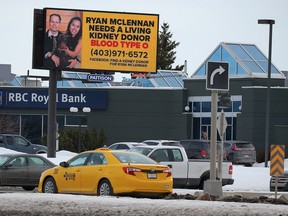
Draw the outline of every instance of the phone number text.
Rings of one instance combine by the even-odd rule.
[[[108,50],[96,49],[92,48],[91,51],[91,56],[97,56],[114,57],[121,57],[138,58],[144,58],[144,59],[148,58],[148,52],[136,51],[130,51],[116,50],[106,49]]]

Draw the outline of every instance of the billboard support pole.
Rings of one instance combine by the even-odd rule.
[[[47,155],[48,158],[55,158],[56,156],[56,123],[57,125],[56,118],[56,104],[57,84],[57,76],[61,71],[57,69],[51,69],[49,72],[49,87],[48,114],[48,122],[47,129],[48,127],[47,142],[47,146],[48,150]]]

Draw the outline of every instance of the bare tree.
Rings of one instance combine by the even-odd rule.
[[[0,115],[0,133],[18,134],[19,134],[19,116],[4,115]]]

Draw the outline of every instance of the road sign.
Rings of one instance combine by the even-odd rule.
[[[221,62],[208,62],[207,65],[207,70],[206,85],[206,89],[209,90],[219,90],[228,91],[229,89],[229,63]]]
[[[225,116],[224,111],[222,110],[220,115],[217,120],[217,127],[219,135],[221,139],[222,140],[223,140],[225,131],[226,131],[227,126],[227,122]]]
[[[103,82],[112,82],[114,79],[115,78],[111,75],[94,74],[89,74],[87,75],[87,79],[88,81]]]
[[[285,149],[285,145],[271,145],[270,165],[270,175],[273,176],[280,176],[284,175],[284,167]]]

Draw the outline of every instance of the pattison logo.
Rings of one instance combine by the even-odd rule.
[[[0,91],[0,105],[2,105],[2,97],[3,99],[2,95],[2,91]]]

